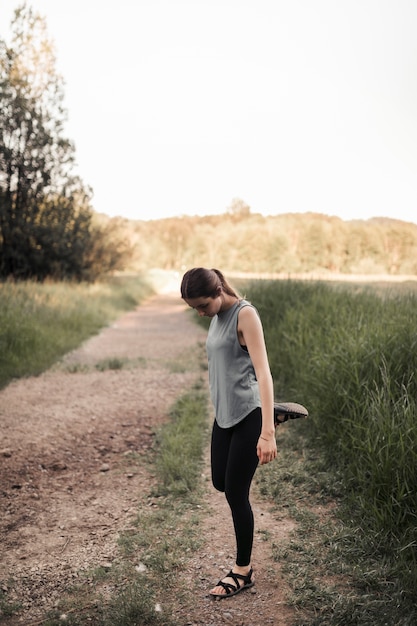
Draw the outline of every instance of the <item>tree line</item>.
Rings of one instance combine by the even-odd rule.
[[[119,220],[119,228],[124,229],[132,244],[133,254],[130,264],[133,269],[145,269],[151,267],[180,270],[197,265],[222,268],[236,272],[279,273],[283,274],[316,273],[417,275],[417,224],[386,218],[346,221],[339,218],[317,213],[289,214],[266,216],[246,212],[242,214],[227,213],[222,215],[199,217],[183,217],[145,221]]]
[[[124,240],[114,236],[114,229],[97,218],[91,206],[92,191],[75,173],[75,146],[64,134],[66,115],[62,77],[56,72],[54,46],[48,35],[44,19],[24,3],[16,9],[11,26],[11,40],[9,44],[0,38],[0,277],[20,279],[33,278],[40,280],[50,277],[61,279],[83,279],[92,280],[102,273],[120,268],[126,260],[129,250]]]

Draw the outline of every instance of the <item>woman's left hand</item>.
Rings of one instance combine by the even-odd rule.
[[[265,464],[273,460],[277,457],[277,447],[275,437],[267,440],[261,436],[258,440],[257,449],[257,454],[261,465]]]

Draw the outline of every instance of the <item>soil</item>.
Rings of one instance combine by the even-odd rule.
[[[85,343],[44,374],[13,382],[0,392],[0,477],[1,518],[0,595],[10,603],[18,602],[22,609],[12,617],[1,619],[8,626],[42,624],[48,610],[57,605],[65,590],[85,571],[101,566],[107,569],[118,554],[117,540],[120,533],[128,528],[152,482],[145,464],[129,464],[129,452],[145,453],[151,450],[156,428],[167,419],[169,408],[203,374],[199,368],[174,367],[202,348],[206,333],[193,320],[175,290],[154,296]],[[294,620],[294,610],[286,601],[288,590],[279,564],[272,559],[271,545],[286,542],[295,523],[275,510],[253,490],[252,499],[256,528],[253,561],[256,585],[233,598],[217,601],[208,597],[207,592],[233,565],[235,549],[230,514],[223,495],[215,492],[207,479],[207,491],[202,524],[202,546],[187,562],[181,574],[190,591],[189,598],[172,604],[172,598],[164,598],[164,588],[161,584],[159,604],[174,606],[174,618],[183,626],[254,626],[263,625],[286,626]],[[113,359],[131,364],[121,369],[98,369],[96,365]]]

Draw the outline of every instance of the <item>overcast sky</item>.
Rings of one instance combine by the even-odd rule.
[[[97,211],[137,219],[158,218],[176,215],[224,213],[234,197],[242,198],[253,211],[268,214],[314,211],[347,219],[385,216],[417,222],[417,0],[116,0],[32,0],[29,4],[46,18],[49,35],[55,41],[58,69],[65,79],[65,104],[69,114],[68,135],[75,143],[80,176],[94,191],[93,205]],[[20,3],[15,0],[0,0],[0,37],[7,39],[13,11]]]

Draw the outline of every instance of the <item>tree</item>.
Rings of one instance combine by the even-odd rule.
[[[0,275],[18,278],[35,277],[42,280],[45,276],[82,278],[91,273],[91,251],[94,247],[94,237],[102,237],[92,229],[91,190],[85,188],[81,180],[72,174],[75,163],[73,143],[62,135],[67,115],[63,105],[63,79],[56,73],[54,47],[48,37],[45,20],[23,3],[16,9],[12,27],[11,46],[0,40]]]
[[[250,214],[250,206],[243,200],[239,198],[233,198],[227,210],[228,213],[236,217],[248,217]]]

